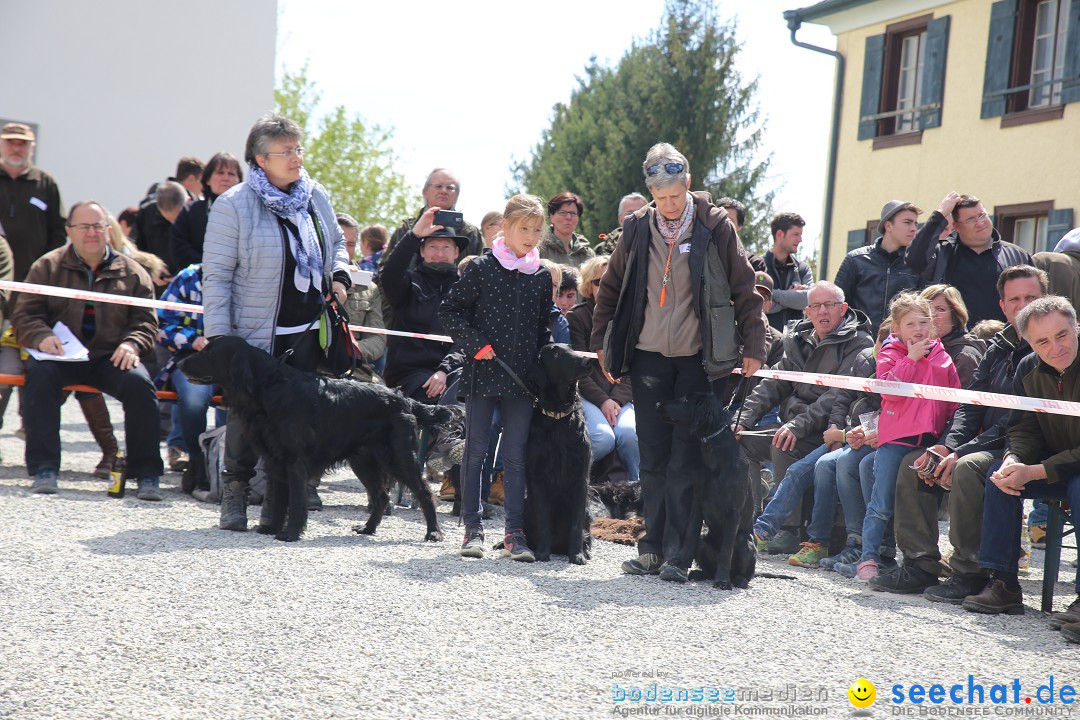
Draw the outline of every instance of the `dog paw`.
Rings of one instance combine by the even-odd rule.
[[[283,531],[278,533],[275,537],[277,540],[285,542],[297,542],[299,539],[299,533],[296,533],[287,531]]]
[[[726,590],[733,590],[732,582],[725,580],[718,580],[713,583],[713,587],[717,589]]]
[[[585,553],[580,552],[568,558],[570,563],[577,565],[585,565],[588,559]]]
[[[275,534],[279,531],[271,526],[259,525],[256,529],[256,533],[267,535]]]
[[[733,585],[741,589],[746,589],[749,585],[749,581],[745,578],[740,576],[736,576],[732,581]]]
[[[444,539],[444,534],[440,531],[429,531],[425,536],[424,540],[430,542],[442,542]]]
[[[361,534],[371,535],[375,534],[375,528],[368,527],[367,525],[357,525],[352,528],[354,533]]]

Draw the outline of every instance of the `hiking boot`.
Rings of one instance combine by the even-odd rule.
[[[138,489],[135,498],[146,501],[161,501],[163,497],[158,476],[149,478],[140,478],[138,481]]]
[[[56,494],[58,491],[58,473],[53,470],[42,470],[34,475],[31,487],[31,492],[37,494]]]
[[[232,479],[228,479],[222,483],[221,494],[221,502],[219,527],[223,529],[242,532],[247,530],[247,499],[249,486],[247,482]],[[224,480],[228,477],[223,472]]]
[[[489,492],[488,501],[493,505],[502,506],[504,503],[504,471],[499,471],[493,477]]]
[[[885,572],[879,572],[869,583],[870,587],[875,590],[899,594],[908,594],[923,593],[928,587],[939,585],[939,579],[935,574],[927,572],[915,566],[906,563],[896,569]]]
[[[180,472],[186,469],[190,463],[190,459],[187,452],[176,446],[167,448],[167,462],[168,468],[172,471]]]
[[[793,533],[786,529],[781,529],[767,544],[766,550],[767,554],[774,555],[791,555],[796,553],[800,548],[802,544],[797,534]]]
[[[517,561],[530,563],[535,561],[535,557],[532,551],[527,544],[526,538],[522,530],[516,529],[505,535],[501,555],[504,557],[509,557],[513,560]]]
[[[797,566],[808,568],[814,568],[818,567],[819,563],[827,554],[827,547],[818,543],[808,542],[804,542],[800,551],[788,558],[788,565]]]
[[[439,491],[438,499],[441,501],[454,501],[456,491],[451,480],[449,473],[444,473]]]
[[[484,545],[484,532],[481,526],[466,527],[463,544],[459,550],[459,556],[466,557],[483,558],[485,554]]]
[[[964,576],[953,573],[943,583],[929,587],[923,593],[927,600],[934,602],[938,602],[956,605],[960,605],[966,597],[977,594],[986,586],[987,578],[982,576]]]
[[[1030,526],[1028,533],[1032,549],[1045,549],[1046,545],[1045,541],[1046,535],[1046,525],[1035,524]]]
[[[636,575],[655,575],[659,573],[664,561],[660,554],[644,553],[635,558],[623,562],[621,566],[622,570],[625,574]]]
[[[315,486],[308,484],[306,487],[306,503],[308,511],[321,511],[323,508],[323,503],[319,495]]]
[[[659,571],[659,578],[664,581],[682,583],[686,583],[688,579],[688,575],[687,570],[667,562],[664,562]]]
[[[1011,615],[1020,615],[1024,613],[1021,590],[1009,590],[1006,586],[1004,581],[996,578],[991,578],[979,594],[969,596],[963,600],[962,607],[967,611],[986,614],[996,614],[1005,613]]]
[[[1063,625],[1060,629],[1062,636],[1069,642],[1076,643],[1080,643],[1080,621]]]
[[[1065,611],[1052,613],[1050,617],[1050,625],[1057,630],[1067,624],[1080,623],[1080,595],[1068,607]]]
[[[847,546],[838,554],[821,559],[818,564],[820,568],[830,571],[834,570],[837,564],[849,564],[856,563],[861,556],[862,552],[861,547],[857,546]]]
[[[755,531],[753,535],[756,550],[761,553],[765,553],[770,540],[766,538],[762,535]]]

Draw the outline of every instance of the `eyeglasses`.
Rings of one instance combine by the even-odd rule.
[[[565,218],[574,218],[579,217],[579,213],[572,211],[556,211],[555,215]]]
[[[304,148],[299,146],[294,149],[287,150],[282,152],[270,152],[264,153],[268,157],[278,157],[289,158],[294,156],[302,158],[305,152]]]
[[[447,191],[451,193],[456,193],[459,188],[456,184],[448,184],[448,185],[439,183],[441,184],[432,184],[426,187],[434,188],[437,192]]]
[[[810,312],[819,312],[823,309],[830,311],[834,308],[843,304],[841,302],[834,301],[830,302],[818,303],[809,304],[807,307]]]
[[[963,224],[970,226],[973,226],[989,218],[989,214],[984,211],[978,215],[961,221],[957,221],[958,223]]]
[[[106,232],[110,227],[108,223],[102,222],[103,223],[88,224],[90,223],[69,224],[68,227],[81,233],[99,232],[102,233]]]
[[[669,174],[677,174],[682,173],[685,168],[684,163],[666,163],[649,166],[646,170],[647,176],[651,177],[660,173],[661,169],[665,171]]]

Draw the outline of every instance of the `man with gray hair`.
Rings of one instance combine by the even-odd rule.
[[[642,194],[635,192],[623,196],[618,204],[617,217],[618,224],[616,228],[605,234],[599,236],[600,241],[595,248],[596,254],[611,255],[622,233],[623,224],[626,216],[633,213],[648,204],[648,200]]]
[[[162,259],[170,270],[174,269],[171,248],[172,227],[188,199],[187,190],[178,181],[166,180],[157,186],[155,200],[139,209],[132,239],[140,250],[151,253]],[[156,284],[161,284],[158,278],[152,278]],[[171,279],[166,277],[165,284]]]
[[[453,210],[460,195],[461,184],[454,172],[448,169],[439,167],[432,170],[426,179],[422,191],[424,204],[414,216],[404,219],[397,229],[393,232],[380,261],[380,266],[384,265],[392,250],[399,240],[412,230],[424,212],[432,206],[444,210]],[[459,257],[482,254],[484,247],[480,230],[469,222],[463,222],[462,228],[454,228],[455,235],[468,238],[468,245]],[[415,261],[410,267],[415,266]]]
[[[793,463],[809,454],[821,445],[838,389],[820,385],[764,378],[745,401],[736,431],[748,459],[754,516],[760,513],[767,489],[761,480],[761,463],[773,462],[775,479],[782,480]],[[868,318],[862,312],[849,308],[842,290],[832,282],[822,281],[810,288],[804,319],[795,323],[783,337],[784,355],[775,368],[781,370],[846,375],[850,375],[858,352],[874,345],[872,330]],[[800,548],[801,511],[797,508],[770,543],[768,549],[773,554],[792,554]],[[773,435],[741,434],[754,426],[775,407],[779,407],[779,424],[768,424],[754,429],[760,431],[776,430]]]
[[[1015,410],[1009,422],[1007,451],[1002,462],[992,467],[985,491],[979,565],[991,572],[990,580],[981,593],[967,597],[962,603],[966,611],[990,614],[1023,614],[1024,606],[1017,574],[1024,498],[1067,500],[1075,512],[1080,506],[1080,418],[1071,415]],[[1033,301],[1016,315],[1016,328],[1035,352],[1020,363],[1015,372],[1013,394],[1022,396],[1074,402],[1080,401],[1080,363],[1078,359],[1077,319],[1075,310],[1066,298],[1051,295]],[[1080,621],[1061,626],[1062,633],[1070,642],[1080,642]],[[1066,614],[1080,610],[1080,587],[1076,587],[1078,595]]]
[[[664,581],[685,582],[694,550],[682,544],[691,521],[692,483],[699,464],[700,443],[687,429],[664,422],[658,410],[659,402],[710,391],[710,380],[724,379],[739,365],[746,376],[753,376],[765,359],[765,335],[761,296],[755,290],[754,275],[726,213],[712,204],[708,193],[689,192],[691,178],[687,159],[670,144],[662,143],[651,147],[643,164],[644,179],[654,201],[625,218],[622,238],[615,248],[596,294],[590,348],[598,351],[598,361],[610,383],[629,372],[634,387],[645,532],[638,544],[639,556],[623,563],[622,570],[631,575],[659,574]]]

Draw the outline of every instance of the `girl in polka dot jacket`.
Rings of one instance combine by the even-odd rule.
[[[517,195],[509,199],[504,214],[503,234],[495,238],[490,252],[472,260],[441,306],[439,317],[443,327],[465,352],[466,360],[461,386],[466,396],[466,444],[462,470],[462,509],[466,530],[460,554],[467,557],[484,557],[481,494],[481,474],[496,406],[500,408],[503,424],[500,448],[503,457],[506,519],[503,555],[519,561],[531,562],[535,559],[522,530],[525,487],[525,450],[533,408],[532,400],[497,359],[506,364],[521,379],[535,362],[540,346],[551,342],[549,323],[552,304],[552,283],[549,271],[541,266],[537,247],[547,224],[543,201],[535,196]]]

